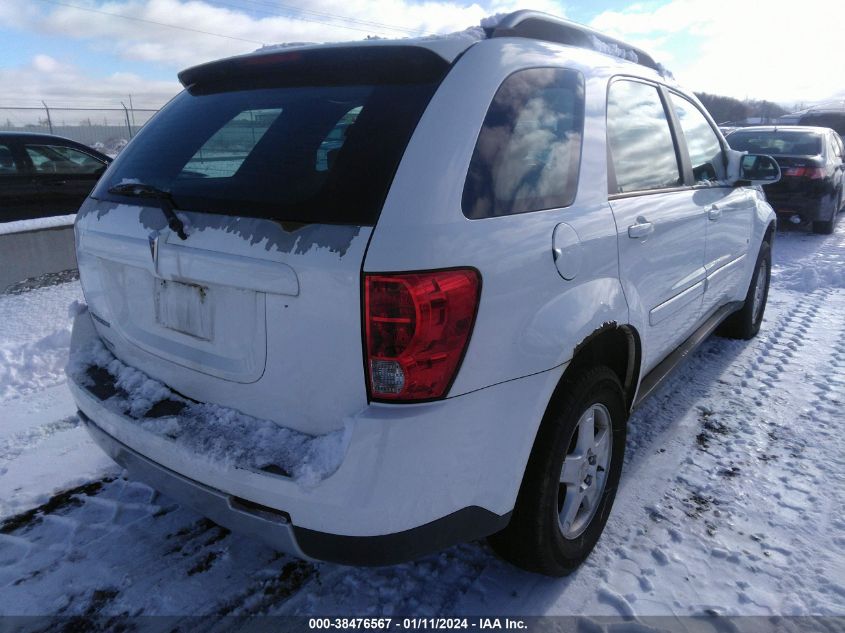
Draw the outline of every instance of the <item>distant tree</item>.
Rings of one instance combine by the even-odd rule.
[[[696,95],[717,123],[723,123],[743,120],[750,116],[749,109],[744,103],[734,98],[706,93],[696,93]]]
[[[738,122],[744,122],[750,118],[761,118],[764,122],[768,122],[778,117],[788,113],[786,109],[775,103],[764,100],[748,100],[742,101],[730,97],[705,93],[695,93],[717,123]]]

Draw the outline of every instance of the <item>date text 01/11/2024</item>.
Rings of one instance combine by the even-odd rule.
[[[384,630],[397,629],[420,630],[472,629],[485,630],[505,629],[514,630],[522,630],[527,628],[526,624],[522,619],[499,618],[390,618],[309,618],[308,625],[309,630]]]

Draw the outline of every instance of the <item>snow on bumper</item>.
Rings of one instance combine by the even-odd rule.
[[[447,400],[414,405],[372,404],[348,420],[345,432],[312,437],[215,406],[216,417],[201,417],[208,405],[186,402],[167,388],[117,361],[103,348],[87,310],[76,316],[71,344],[70,387],[80,411],[89,419],[95,440],[97,432],[164,471],[231,498],[286,513],[300,540],[318,535],[348,539],[328,549],[355,549],[359,539],[384,539],[425,543],[434,533],[433,548],[484,535],[504,526],[513,507],[537,428],[563,368],[508,382]],[[93,386],[85,368],[105,369],[123,392],[106,397]],[[156,403],[185,402],[175,415],[144,416]],[[309,557],[337,559],[344,557],[306,550]],[[210,420],[214,433],[203,434],[201,422]],[[262,470],[262,462],[268,459],[280,467]],[[402,559],[401,553],[384,560]],[[239,433],[244,443],[235,442]]]

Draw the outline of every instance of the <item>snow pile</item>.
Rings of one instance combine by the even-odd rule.
[[[68,214],[70,215],[57,216],[5,222],[0,223],[0,235],[24,232],[68,226],[72,226],[76,218],[76,214]]]
[[[78,281],[51,287],[39,288],[15,295],[5,294],[0,296],[0,402],[6,402],[36,393],[55,385],[63,383],[65,379],[64,371],[70,342],[70,316],[67,311],[69,304],[73,305],[82,296]],[[0,420],[5,416],[0,411]]]
[[[70,342],[70,330],[66,328],[55,331],[38,340],[14,345],[0,344],[0,402],[39,391],[64,381],[64,370]]]
[[[342,462],[351,437],[351,423],[347,422],[344,429],[320,436],[312,436],[283,427],[271,421],[255,418],[230,408],[208,403],[197,403],[179,396],[162,383],[116,359],[97,339],[87,347],[72,353],[67,367],[68,375],[81,385],[89,385],[93,382],[88,373],[92,367],[104,369],[113,377],[117,393],[105,401],[106,406],[144,430],[173,442],[191,459],[204,459],[218,467],[261,470],[288,475],[304,488],[311,488],[335,472]],[[159,417],[146,417],[155,405],[167,402],[173,407],[182,407],[178,414]]]

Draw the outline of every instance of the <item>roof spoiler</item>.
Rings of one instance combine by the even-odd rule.
[[[448,62],[428,48],[393,43],[379,46],[318,46],[264,51],[217,60],[185,69],[177,74],[183,86],[189,89],[196,85],[207,84],[268,81],[274,85],[308,85],[315,81],[323,85],[341,85],[354,77],[355,81],[381,83],[428,82],[441,80],[450,67]]]
[[[489,27],[485,29],[488,38],[507,37],[519,37],[543,40],[581,48],[594,50],[634,62],[652,69],[663,75],[671,75],[662,65],[658,63],[644,50],[577,23],[541,12],[530,10],[518,10],[503,17],[495,27]]]

